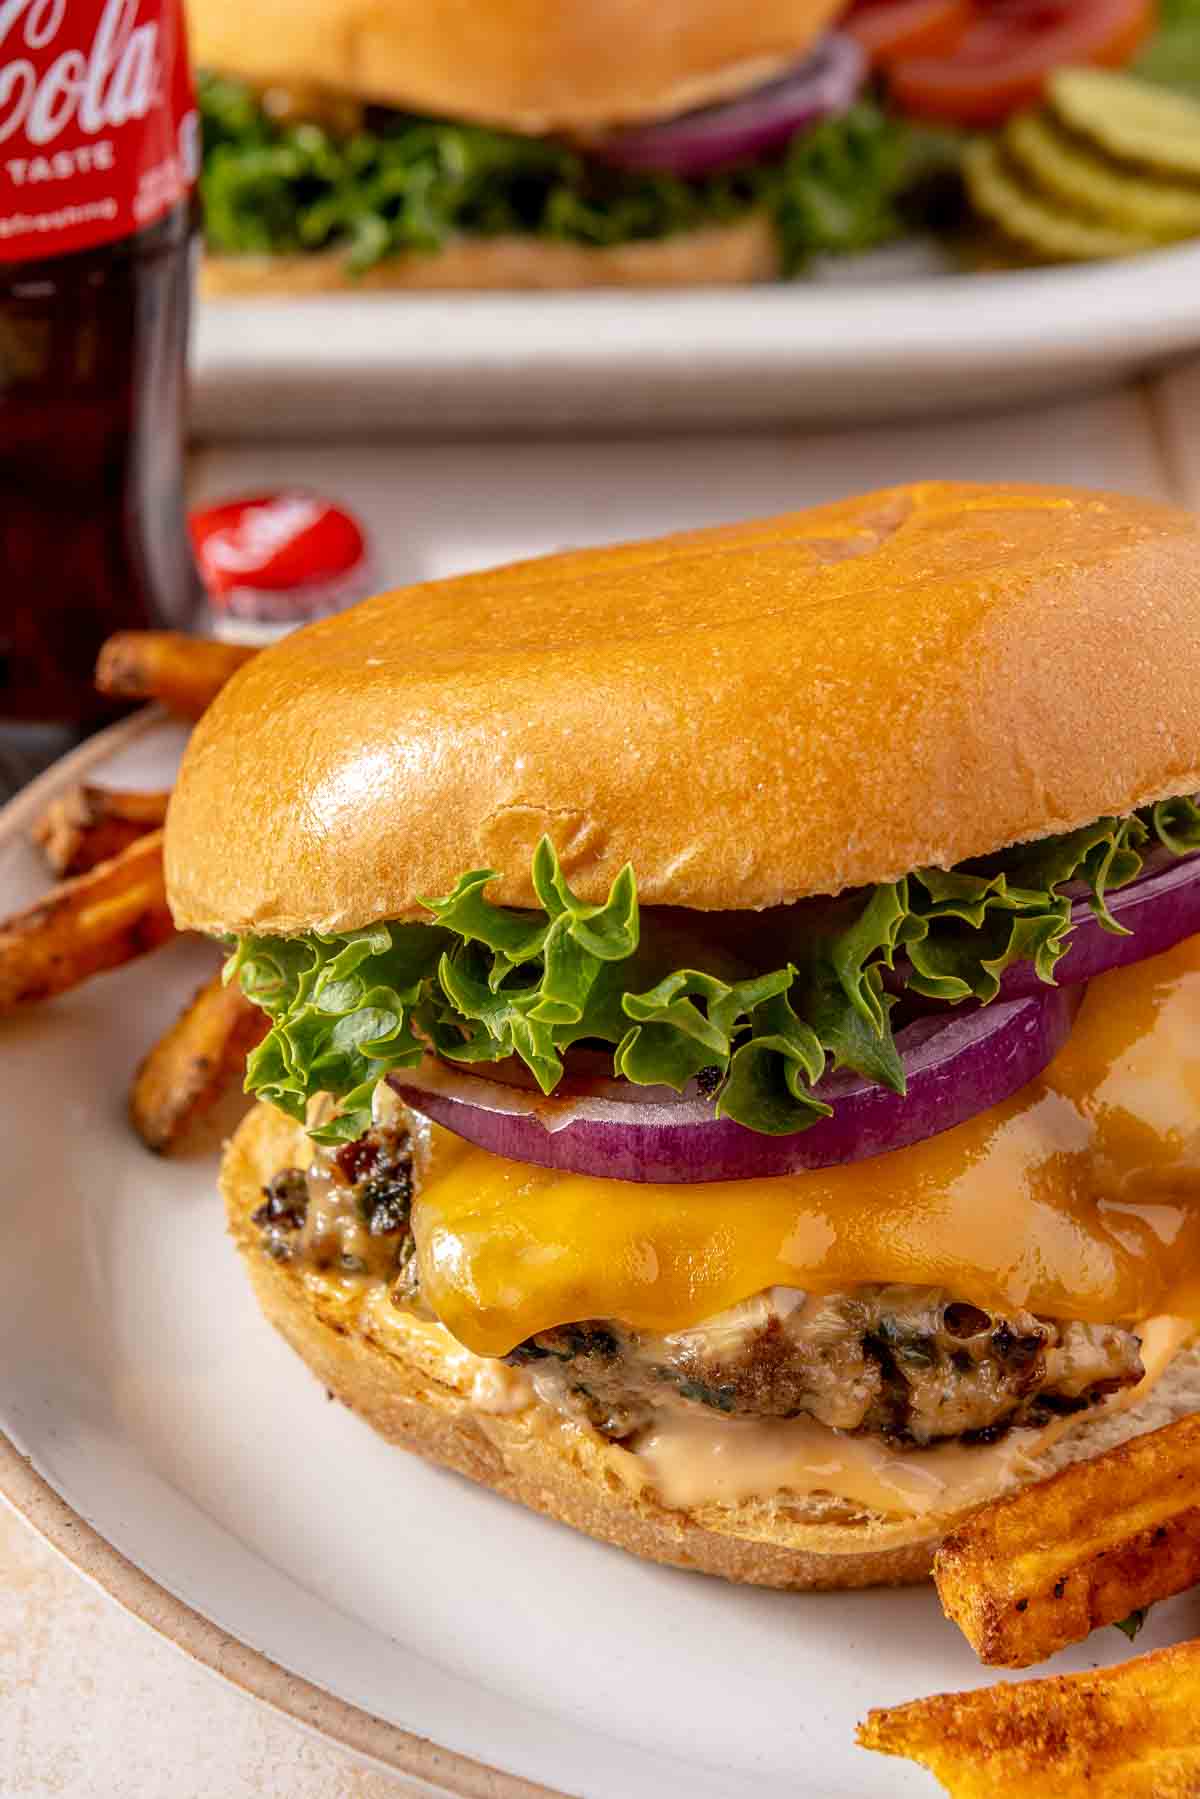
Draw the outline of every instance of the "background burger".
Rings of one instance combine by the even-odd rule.
[[[946,1525],[980,1499],[1200,1400],[1200,1017],[1200,525],[1168,507],[1068,489],[924,483],[775,519],[530,562],[386,595],[290,638],[243,668],[196,728],[168,816],[167,877],[177,923],[238,939],[232,966],[273,1023],[248,1072],[261,1099],[229,1147],[222,1178],[231,1226],[264,1309],[327,1386],[387,1436],[549,1514],[650,1557],[779,1587],[856,1585],[918,1576]]]
[[[194,0],[189,8],[203,122],[209,291],[302,293],[340,287],[529,288],[746,282],[796,274],[818,253],[863,250],[915,231],[958,230],[966,192],[990,236],[970,253],[987,261],[1130,253],[1194,229],[1194,214],[1178,203],[1178,182],[1200,122],[1174,113],[1146,137],[1135,167],[1112,159],[1110,116],[1156,117],[1155,90],[1089,87],[1068,106],[1049,90],[1063,67],[1129,64],[1170,83],[1189,59],[1174,23],[1145,47],[1159,16],[1151,0],[1055,0],[1034,7],[993,0],[795,0],[672,0],[666,5],[559,0],[463,0],[452,7],[328,0],[238,6],[233,0]],[[1053,114],[996,136],[994,129],[1047,98]],[[1064,191],[1060,166],[1065,154],[1075,175]]]
[[[799,128],[849,108],[865,77],[865,59],[847,39],[813,46],[837,9],[837,0],[777,0],[752,8],[728,0],[675,0],[667,7],[571,0],[549,6],[524,0],[472,0],[449,11],[395,1],[367,12],[351,0],[308,0],[301,6],[238,7],[227,0],[201,0],[190,9],[205,128],[209,291],[302,291],[341,285],[520,288],[732,282],[771,277],[782,267],[780,245],[753,163],[774,162]],[[899,143],[873,107],[839,130],[834,158],[854,163],[833,186],[863,179],[865,201],[877,210],[901,181]],[[676,141],[658,128],[673,116],[716,104],[722,109]]]

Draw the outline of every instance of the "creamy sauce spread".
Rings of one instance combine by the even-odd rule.
[[[518,1413],[532,1405],[536,1397],[532,1383],[523,1372],[493,1359],[479,1357],[456,1341],[442,1323],[397,1309],[387,1288],[375,1281],[361,1299],[357,1323],[362,1335],[411,1358],[414,1342],[425,1347],[435,1379],[460,1391],[474,1411],[500,1416]]]
[[[708,1505],[730,1506],[787,1493],[801,1497],[826,1494],[888,1517],[955,1512],[988,1499],[1033,1469],[1035,1459],[1071,1428],[1071,1420],[1061,1419],[1040,1430],[1016,1429],[993,1445],[944,1444],[923,1450],[897,1451],[875,1437],[842,1435],[810,1420],[728,1420],[698,1411],[690,1416],[676,1411],[664,1413],[662,1423],[619,1465],[628,1484],[649,1486],[667,1506],[693,1509]],[[1142,1334],[1146,1375],[1138,1385],[1115,1395],[1090,1416],[1123,1411],[1145,1399],[1174,1357],[1195,1332],[1194,1321],[1163,1316],[1147,1321]]]
[[[1030,1452],[1023,1440],[1038,1434],[1017,1430],[995,1445],[945,1444],[917,1451],[896,1451],[877,1438],[842,1436],[811,1420],[716,1420],[700,1415],[669,1414],[632,1452],[647,1483],[667,1506],[690,1509],[711,1505],[735,1506],[752,1499],[773,1498],[784,1492],[799,1496],[827,1494],[874,1513],[912,1515],[948,1509],[949,1495],[964,1506],[993,1494],[1004,1474],[1028,1462]]]

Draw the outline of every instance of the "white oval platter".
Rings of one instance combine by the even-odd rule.
[[[456,433],[860,422],[1012,405],[1110,381],[1200,346],[1200,242],[1118,262],[972,275],[947,274],[916,244],[828,265],[821,278],[742,289],[555,294],[383,294],[205,302],[198,308],[193,357],[193,422],[204,437],[362,437],[369,433],[433,437]]]

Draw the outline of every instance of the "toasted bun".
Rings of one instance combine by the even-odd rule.
[[[715,1574],[734,1581],[779,1588],[850,1588],[908,1583],[926,1577],[935,1545],[961,1514],[956,1512],[903,1520],[863,1513],[817,1497],[678,1510],[663,1506],[649,1489],[637,1490],[620,1469],[632,1459],[582,1423],[564,1427],[555,1412],[538,1400],[510,1414],[480,1410],[471,1400],[479,1363],[440,1328],[426,1325],[389,1306],[369,1314],[345,1294],[344,1283],[303,1276],[263,1254],[250,1218],[266,1181],[281,1168],[306,1160],[302,1128],[261,1104],[245,1119],[226,1151],[221,1179],[231,1233],[244,1256],[258,1301],[265,1313],[326,1388],[388,1439],[562,1522],[651,1560]],[[1024,1478],[1034,1478],[1200,1407],[1200,1349],[1179,1356],[1147,1400],[1134,1409],[1091,1415],[1038,1459]]]
[[[774,279],[779,271],[778,247],[769,217],[757,213],[729,225],[678,233],[665,238],[604,247],[592,247],[523,236],[455,240],[435,253],[407,253],[388,258],[358,277],[348,272],[344,256],[332,253],[280,256],[208,257],[201,266],[201,293],[208,298],[271,296],[289,298],[315,294],[390,290],[463,291],[530,291],[620,287],[661,288],[738,285]]]
[[[680,112],[757,86],[805,51],[839,9],[840,0],[673,0],[457,0],[453,5],[430,5],[424,0],[258,0],[192,0],[189,10],[193,60],[200,66],[265,85],[318,86],[389,106],[488,123],[528,133],[589,129]]]
[[[1200,785],[1200,520],[1161,504],[1067,489],[928,482],[772,519],[607,549],[574,552],[387,594],[293,635],[244,666],[199,723],[186,753],[166,826],[167,885],[178,925],[212,932],[341,930],[422,913],[420,897],[445,893],[468,868],[499,869],[492,897],[529,906],[532,849],[549,832],[581,897],[597,903],[624,862],[633,861],[643,903],[746,910],[888,879],[1069,829]]]

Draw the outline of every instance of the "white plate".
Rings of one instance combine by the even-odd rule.
[[[400,433],[428,436],[462,431],[869,420],[1010,404],[1100,382],[1200,344],[1200,245],[1192,244],[1124,262],[987,275],[913,274],[910,248],[835,267],[829,278],[735,290],[518,295],[353,295],[283,301],[212,301],[199,308],[194,349],[194,423],[199,433],[223,438]]]
[[[0,1261],[0,1425],[0,1485],[91,1576],[191,1653],[333,1738],[424,1778],[413,1790],[520,1799],[531,1781],[587,1799],[793,1799],[932,1793],[921,1772],[856,1750],[853,1725],[871,1705],[980,1682],[981,1672],[927,1590],[805,1597],[753,1591],[635,1562],[388,1447],[325,1394],[259,1315],[222,1225],[212,1154],[156,1162],[134,1142],[122,1114],[132,1066],[214,960],[206,946],[184,942],[0,1028],[4,1254]],[[0,816],[0,911],[31,899],[45,883],[25,832],[49,792],[83,772],[122,784],[161,785],[179,749],[179,732],[150,720],[119,728],[61,765]],[[1128,1645],[1110,1630],[1054,1664],[1061,1671],[1122,1659]],[[1189,1600],[1157,1608],[1141,1642],[1149,1648],[1187,1634]]]

